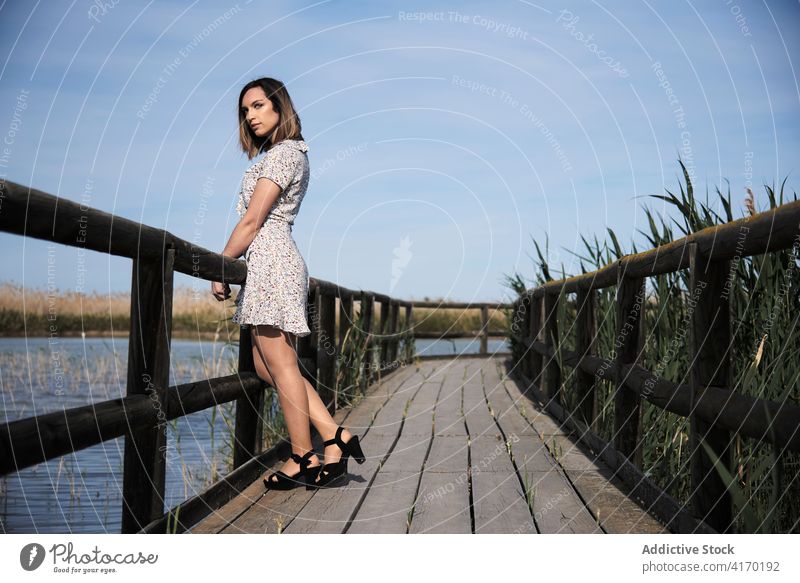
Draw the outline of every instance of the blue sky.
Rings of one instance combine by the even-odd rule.
[[[312,169],[311,183],[292,232],[313,276],[406,299],[445,298],[464,302],[506,299],[502,277],[516,270],[532,278],[533,238],[550,237],[551,260],[573,273],[579,270],[570,251],[580,251],[580,235],[601,237],[612,226],[627,249],[646,225],[640,205],[645,202],[659,213],[671,212],[648,195],[678,188],[678,154],[687,161],[700,193],[729,181],[740,217],[745,186],[786,181],[790,192],[798,189],[800,94],[797,81],[799,2],[385,2],[88,2],[3,2],[0,6],[0,127],[7,147],[0,165],[2,177],[161,228],[215,251],[221,251],[237,219],[235,207],[242,174],[251,163],[236,147],[236,101],[241,85],[264,75],[284,81],[301,116]],[[49,273],[47,243],[0,234],[5,257],[2,280],[42,288],[49,283],[63,289],[105,292],[130,290],[130,261],[91,253],[80,276],[76,251],[58,246]],[[194,285],[191,277],[178,275],[176,285]]]

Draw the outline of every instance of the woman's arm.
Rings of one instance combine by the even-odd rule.
[[[281,193],[280,187],[274,182],[267,178],[261,178],[257,181],[246,212],[234,229],[221,255],[236,258],[241,257],[250,245],[263,224],[272,207]]]
[[[255,187],[245,214],[237,224],[221,255],[237,259],[243,255],[252,242],[265,220],[270,210],[280,194],[281,190],[277,184],[269,179],[258,178]],[[230,297],[230,285],[219,282],[212,282],[212,293],[217,300],[222,301]]]

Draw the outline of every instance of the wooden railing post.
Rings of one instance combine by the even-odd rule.
[[[622,366],[636,363],[641,352],[644,335],[644,322],[643,311],[645,295],[645,280],[641,278],[629,278],[624,276],[624,268],[619,268],[616,301],[616,363],[622,375]],[[641,399],[637,393],[624,386],[624,378],[619,378],[614,395],[614,437],[613,442],[616,449],[627,457],[637,467],[641,467],[642,451],[640,444],[642,417]]]
[[[336,403],[340,403],[340,393],[343,389],[339,385],[338,381],[340,369],[352,367],[352,363],[343,361],[346,354],[344,345],[345,339],[354,325],[353,320],[353,297],[350,295],[339,298],[339,329],[337,367],[337,380],[335,388],[335,399]],[[352,337],[347,341],[352,343]]]
[[[319,315],[317,305],[317,286],[310,286],[307,302],[307,324],[311,333],[309,335],[297,339],[297,354],[301,373],[315,388],[317,384],[317,344],[319,320]]]
[[[367,343],[364,355],[364,373],[367,380],[367,385],[369,385],[372,379],[373,361],[372,333],[373,323],[374,301],[374,296],[366,292],[362,292],[361,297],[361,312],[364,324],[364,332],[367,339]]]
[[[245,395],[236,400],[236,406],[233,457],[233,463],[234,469],[239,467],[261,452],[261,446],[263,423],[262,413],[266,383],[262,383],[258,389],[246,392]],[[239,340],[238,373],[256,373],[254,361],[252,339],[250,326],[240,326]]]
[[[543,340],[542,313],[543,315],[544,294],[538,296],[531,294],[530,299],[530,317],[528,325],[529,340],[531,343]],[[530,373],[529,377],[536,388],[541,389],[542,384],[543,362],[543,356],[532,347],[529,353]]]
[[[348,295],[347,297],[341,298],[339,300],[339,335],[338,346],[339,354],[344,354],[344,344],[345,338],[353,325],[353,297]]]
[[[488,354],[489,320],[488,311],[488,306],[484,304],[481,308],[481,329],[480,352],[481,355],[485,355]]]
[[[317,392],[331,413],[335,412],[336,406],[335,392],[336,370],[336,350],[335,335],[336,297],[332,294],[319,290],[319,332],[317,350],[317,363],[318,375]]]
[[[558,307],[561,293],[544,293],[544,322],[545,344],[549,347],[556,351],[560,350],[560,343],[557,317]],[[552,357],[548,357],[544,369],[544,379],[543,392],[545,397],[549,400],[553,400],[558,404],[560,400],[561,372],[555,353]]]
[[[529,341],[530,339],[530,317],[529,312],[531,307],[532,299],[531,293],[523,292],[512,305],[512,311],[511,315],[512,319],[511,332],[523,339]],[[522,344],[520,361],[514,363],[514,367],[519,367],[524,377],[531,378],[531,360],[529,357],[530,353],[533,349]]]
[[[399,344],[398,336],[399,330],[399,310],[400,304],[394,300],[391,302],[390,315],[390,331],[391,337],[389,355],[389,361],[393,369],[397,367],[398,346]]]
[[[413,306],[410,302],[406,307],[405,311],[406,331],[410,332],[407,336],[407,338],[413,338]],[[407,351],[404,345],[404,357],[403,361],[408,362],[405,357],[407,356]],[[409,356],[409,362],[412,357],[414,356]]]
[[[380,318],[379,325],[379,332],[380,336],[379,345],[379,359],[378,370],[382,369],[387,361],[388,347],[389,315],[389,301],[385,300],[381,300]]]
[[[731,372],[730,351],[731,337],[729,296],[725,289],[726,279],[729,273],[729,261],[711,261],[698,250],[696,243],[690,243],[690,288],[691,292],[689,308],[691,315],[690,347],[691,363],[690,382],[691,392],[690,437],[691,473],[691,501],[695,517],[704,521],[720,533],[729,532],[732,525],[732,513],[731,498],[720,475],[700,442],[701,438],[713,450],[724,467],[730,472],[732,464],[731,439],[730,432],[700,418],[695,412],[695,405],[700,399],[706,387],[730,387]]]
[[[597,333],[596,317],[595,313],[597,292],[580,288],[577,293],[576,301],[577,305],[576,330],[576,352],[580,358],[594,354],[594,345]],[[575,385],[578,417],[590,428],[594,428],[597,410],[595,387],[595,376],[577,367],[575,371]]]
[[[148,427],[128,433],[125,437],[121,533],[132,533],[137,531],[164,514],[165,477],[167,442],[166,394],[169,384],[170,354],[175,248],[166,247],[159,260],[133,259],[131,297],[131,313],[127,375],[127,396],[147,394],[152,402],[152,409],[148,411]]]

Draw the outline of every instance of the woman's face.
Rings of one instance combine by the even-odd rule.
[[[279,115],[273,108],[272,103],[267,97],[264,91],[261,87],[253,87],[246,92],[243,97],[241,106],[245,122],[256,136],[260,138],[270,135],[277,126],[279,121]]]

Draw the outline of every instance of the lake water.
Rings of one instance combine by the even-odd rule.
[[[119,533],[121,521],[124,438],[117,438],[0,478],[0,533]],[[32,416],[124,397],[128,346],[127,336],[120,338],[60,338],[53,342],[46,338],[0,338],[0,422],[4,423]],[[205,489],[210,483],[212,467],[221,474],[226,473],[225,461],[230,451],[228,426],[233,424],[233,402],[175,420],[168,426],[165,511]],[[219,343],[173,340],[171,347],[172,364],[170,386],[212,376],[223,376],[234,372],[237,359],[236,348]],[[474,339],[434,340],[416,340],[417,353],[421,355],[478,353],[480,342]],[[490,340],[488,348],[492,352],[509,350],[504,340]]]

